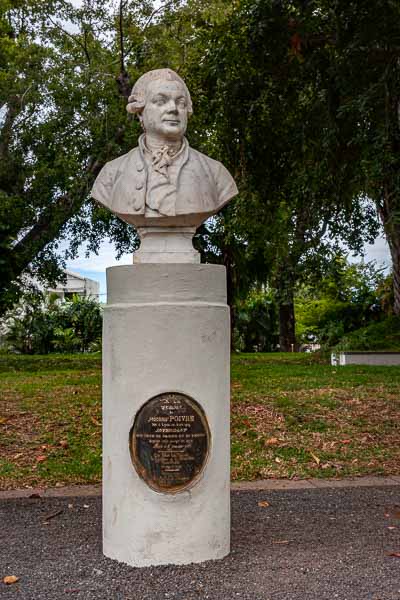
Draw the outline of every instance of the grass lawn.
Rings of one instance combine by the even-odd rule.
[[[317,356],[305,354],[242,354],[232,357],[232,479],[330,477],[370,474],[400,474],[400,367],[353,366],[333,368]],[[101,478],[101,359],[99,355],[19,356],[2,354],[0,358],[0,488],[6,489],[25,486],[99,482]]]

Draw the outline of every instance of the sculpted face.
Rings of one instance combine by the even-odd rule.
[[[186,130],[188,117],[187,100],[183,86],[178,81],[156,80],[149,83],[146,93],[146,99],[145,106],[141,114],[141,119],[146,135],[168,141],[177,141],[183,138]]]

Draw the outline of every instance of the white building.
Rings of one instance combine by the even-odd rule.
[[[76,295],[95,299],[99,300],[99,282],[68,270],[65,271],[66,277],[66,283],[60,282],[53,288],[48,288],[44,291],[51,293],[54,293],[58,295],[61,300],[69,299]]]

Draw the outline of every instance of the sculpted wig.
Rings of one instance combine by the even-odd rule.
[[[176,81],[180,83],[184,89],[187,101],[187,107],[189,116],[191,116],[193,112],[191,97],[188,89],[185,83],[179,75],[171,69],[166,68],[164,69],[158,69],[147,72],[137,80],[132,89],[131,94],[128,99],[128,103],[125,109],[130,113],[137,114],[141,113],[145,105],[147,86],[153,81],[157,80],[172,81]]]

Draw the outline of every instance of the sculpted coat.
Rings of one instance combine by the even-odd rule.
[[[171,220],[175,224],[198,225],[209,216],[217,212],[234,196],[238,193],[236,185],[231,175],[221,163],[191,148],[185,139],[180,153],[167,167],[163,182],[163,172],[159,177],[160,181],[158,185],[151,185],[153,166],[147,155],[143,136],[141,136],[138,147],[124,155],[107,163],[97,178],[91,194],[96,200],[126,221],[139,226],[145,224],[168,224]]]

